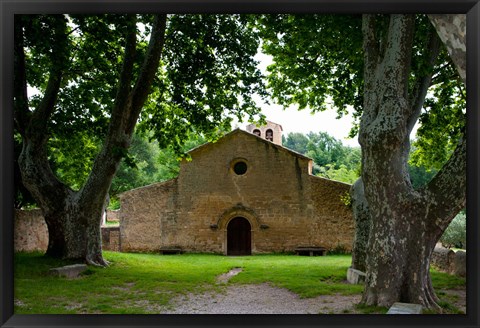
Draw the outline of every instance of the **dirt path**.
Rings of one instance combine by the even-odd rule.
[[[208,292],[201,294],[190,294],[172,299],[173,310],[166,310],[161,313],[182,314],[286,314],[355,313],[354,305],[360,301],[360,295],[349,296],[337,295],[320,296],[315,298],[301,299],[297,294],[282,288],[278,288],[265,283],[257,285],[233,285],[227,286],[224,293],[218,293]]]
[[[179,314],[337,314],[358,313],[354,306],[360,302],[361,296],[357,295],[346,296],[342,295],[325,295],[306,299],[302,299],[296,294],[286,289],[275,287],[267,283],[255,285],[251,284],[245,285],[228,285],[222,293],[208,292],[201,294],[189,294],[177,297],[172,300],[170,310],[164,310],[160,313]],[[452,290],[443,292],[454,297],[454,305],[464,312],[466,303],[465,290]],[[226,284],[234,276],[241,272],[242,268],[235,268],[217,277],[217,284]]]

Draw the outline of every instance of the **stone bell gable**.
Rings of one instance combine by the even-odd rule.
[[[265,125],[261,125],[257,123],[253,123],[246,126],[247,131],[260,137],[267,140],[279,145],[282,145],[282,135],[283,129],[281,125],[267,120]]]
[[[350,185],[317,177],[311,175],[312,160],[307,157],[246,131],[236,129],[215,142],[205,144],[190,151],[191,161],[181,161],[179,176],[175,179],[125,192],[120,197],[121,201],[120,222],[123,251],[156,251],[166,248],[178,248],[185,251],[230,254],[245,254],[292,251],[299,246],[323,246],[331,249],[340,246],[351,250],[353,238],[353,220],[351,210],[342,202],[341,197],[348,192]]]

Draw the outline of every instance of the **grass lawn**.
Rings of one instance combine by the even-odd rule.
[[[268,282],[275,286],[286,288],[305,298],[338,293],[344,295],[361,294],[364,286],[347,284],[345,280],[347,270],[351,262],[351,255],[332,255],[320,257],[310,257],[287,255],[261,255],[238,257],[231,257],[209,254],[188,254],[163,256],[151,254],[136,254],[109,252],[104,252],[104,256],[112,264],[106,268],[90,267],[80,278],[71,279],[49,276],[48,269],[73,263],[44,257],[38,253],[19,253],[15,255],[15,314],[101,313],[106,314],[156,314],[161,306],[168,306],[170,299],[179,294],[190,292],[196,293],[214,289],[220,291],[226,287],[215,283],[217,276],[237,267],[241,267],[243,271],[229,281],[229,284],[254,284]],[[432,271],[432,280],[435,288],[450,289],[465,286],[465,279],[438,272]]]

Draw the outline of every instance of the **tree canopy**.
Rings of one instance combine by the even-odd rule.
[[[276,101],[285,106],[296,104],[301,108],[322,111],[330,100],[340,115],[352,107],[358,123],[350,135],[358,135],[362,151],[361,178],[352,187],[354,213],[357,226],[354,249],[367,251],[363,257],[367,277],[362,302],[369,305],[389,306],[396,301],[419,302],[426,307],[438,309],[437,299],[431,285],[429,274],[429,257],[443,231],[465,203],[466,144],[464,136],[465,116],[461,79],[454,75],[454,66],[427,15],[386,15],[366,14],[361,16],[325,15],[264,15],[259,21],[258,27],[264,39],[263,50],[273,56],[273,64],[268,67],[268,86]],[[417,121],[421,123],[411,162],[415,164],[438,169],[438,173],[427,183],[413,186],[408,166],[411,148],[410,135]]]
[[[253,58],[259,45],[257,34],[250,26],[250,17],[245,15],[17,15],[15,19],[15,128],[22,145],[18,160],[22,181],[42,209],[49,228],[49,255],[71,258],[84,257],[89,263],[104,265],[101,253],[99,223],[107,194],[122,159],[133,164],[134,159],[129,156],[128,151],[138,120],[142,122],[141,131],[153,130],[153,136],[162,147],[169,146],[178,152],[190,133],[204,134],[211,139],[219,128],[229,126],[233,115],[241,118],[246,114],[251,117],[259,112],[252,99],[252,94],[266,95],[261,75]]]
[[[350,110],[355,120],[350,134],[351,138],[357,135],[364,104],[364,65],[362,25],[362,15],[345,15],[308,14],[304,15],[264,15],[257,21],[263,43],[262,51],[273,57],[273,63],[267,67],[267,77],[268,87],[274,100],[285,107],[295,104],[301,109],[308,108],[313,111],[325,110],[329,106],[333,107],[340,117]],[[445,48],[441,47],[440,53],[437,59],[425,104],[419,104],[421,111],[412,164],[438,169],[446,162],[453,150],[465,124],[465,91],[457,72]],[[428,38],[432,28],[427,15],[417,15],[413,44],[409,82],[411,92],[418,92],[422,90],[413,90],[415,79],[430,69],[422,50],[430,47]],[[388,15],[377,21],[377,37],[381,38],[387,27]]]

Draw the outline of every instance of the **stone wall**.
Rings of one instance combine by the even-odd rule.
[[[453,250],[442,247],[435,247],[434,251],[431,257],[431,264],[437,269],[448,273],[453,274],[464,277],[466,276],[466,253],[462,251],[453,252]]]
[[[182,161],[178,178],[129,191],[121,195],[120,227],[123,251],[155,251],[167,247],[180,247],[186,251],[226,253],[227,226],[230,220],[238,216],[246,218],[251,225],[252,253],[259,253],[293,251],[297,246],[323,246],[331,249],[341,245],[350,251],[353,238],[353,220],[351,210],[341,202],[341,196],[348,191],[350,185],[311,176],[311,159],[244,132],[234,132],[221,139],[217,143],[199,147],[191,152],[192,161]],[[247,172],[241,176],[234,173],[233,166],[238,160],[247,163]]]
[[[48,245],[48,233],[47,226],[40,209],[36,209],[27,211],[21,210],[15,210],[14,227],[14,247],[15,251],[24,251],[26,252],[37,251],[46,252]]]
[[[119,210],[107,210],[106,217],[106,221],[111,222],[118,222],[119,220]]]
[[[33,210],[15,210],[14,233],[14,248],[16,252],[24,251],[25,252],[30,252],[35,251],[46,252],[48,245],[48,229],[40,209],[35,209]],[[102,227],[102,247],[104,250],[121,251],[120,232],[119,227]]]
[[[119,227],[103,227],[101,228],[102,238],[102,248],[103,250],[114,251],[121,251],[120,229]]]

